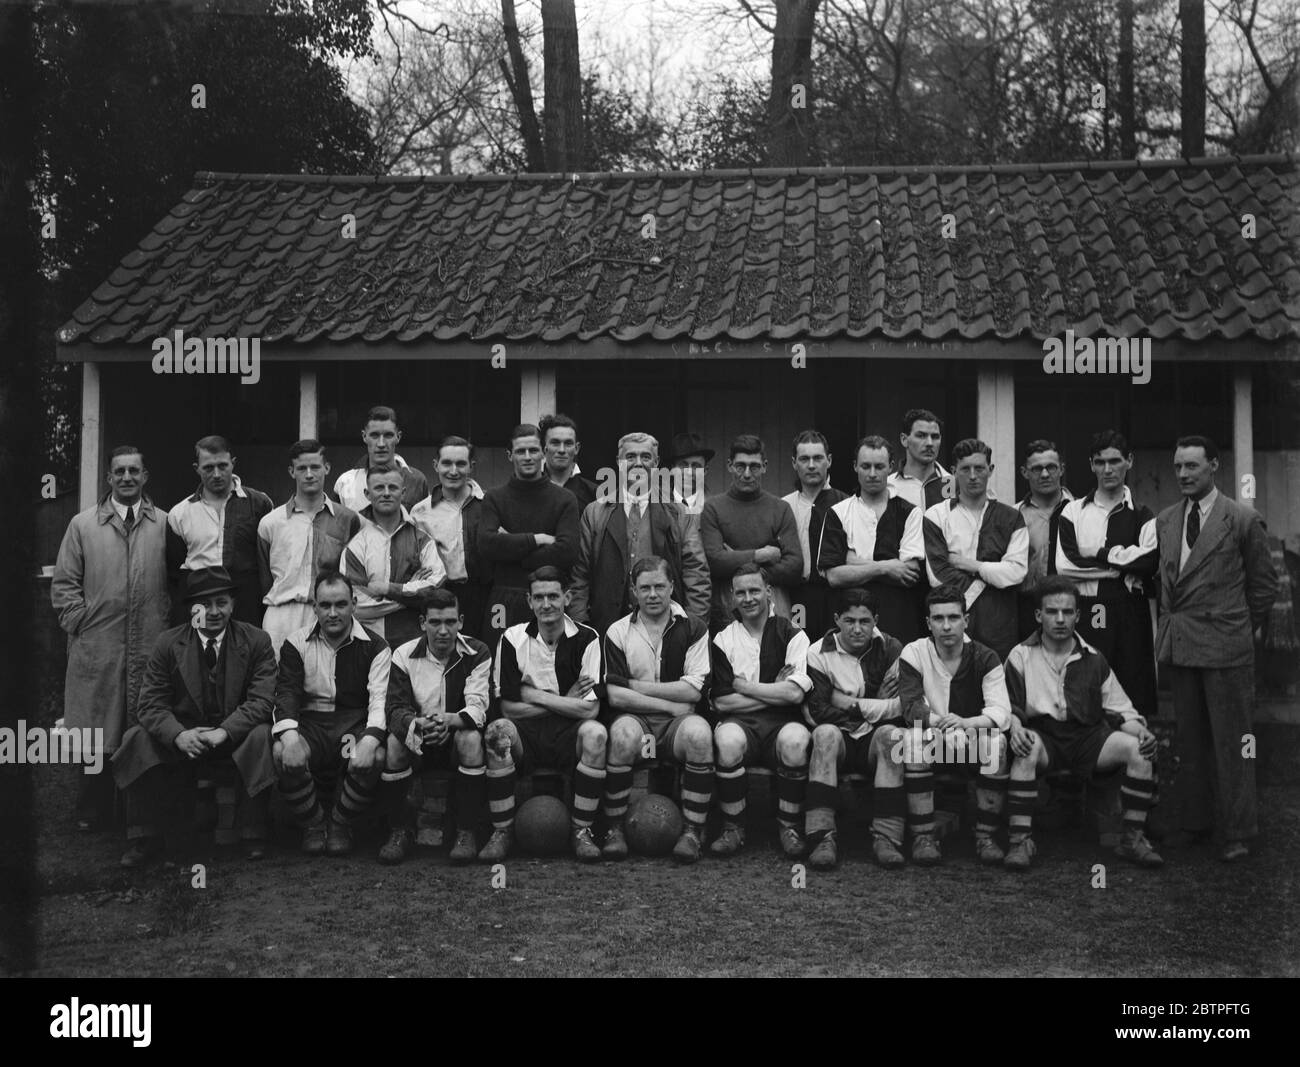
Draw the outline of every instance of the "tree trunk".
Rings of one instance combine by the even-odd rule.
[[[1187,158],[1204,156],[1206,112],[1206,42],[1204,0],[1178,0],[1182,31],[1181,44],[1181,101],[1180,106],[1182,153]]]
[[[582,109],[582,92],[578,35],[574,0],[542,0],[541,6],[543,23],[545,156],[547,169],[553,172],[574,172],[583,169],[584,157]]]
[[[1120,131],[1120,157],[1127,159],[1135,158],[1137,154],[1136,141],[1136,112],[1133,41],[1134,25],[1134,0],[1119,0],[1118,10],[1119,18],[1119,43],[1118,66],[1119,98],[1117,102]]]
[[[502,0],[502,13],[503,27],[510,63],[501,62],[502,72],[515,102],[528,170],[535,172],[545,171],[546,165],[541,134],[532,93],[527,61],[523,51],[515,11],[514,0]]]
[[[776,0],[777,12],[773,42],[771,91],[768,113],[768,161],[771,166],[792,167],[808,165],[811,161],[811,149],[813,137],[813,106],[811,53],[814,21],[820,0]]]

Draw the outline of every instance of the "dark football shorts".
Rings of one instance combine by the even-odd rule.
[[[654,741],[654,758],[660,761],[674,761],[673,750],[677,733],[685,716],[675,716],[665,713],[652,713],[648,714],[623,712],[618,718],[626,716],[635,720],[640,724],[643,736],[642,745],[637,757],[639,762],[645,749],[645,735],[653,736]]]
[[[527,774],[539,767],[554,768],[571,774],[576,768],[578,763],[578,734],[582,721],[550,713],[513,721],[522,743],[522,755],[517,768],[519,774]]]
[[[353,747],[360,741],[366,727],[367,713],[363,710],[356,713],[324,713],[305,711],[299,714],[297,728],[302,739],[307,743],[310,752],[308,766],[314,778],[331,780],[345,769]]]
[[[774,710],[770,712],[753,712],[722,717],[719,724],[733,723],[741,727],[746,737],[745,766],[760,765],[776,771],[778,764],[776,745],[777,737],[782,728],[791,722],[803,723],[786,711]]]
[[[1088,777],[1095,772],[1099,757],[1106,740],[1114,730],[1108,723],[1084,725],[1067,721],[1062,722],[1039,715],[1029,726],[1041,739],[1048,757],[1048,770],[1068,770],[1077,775]]]

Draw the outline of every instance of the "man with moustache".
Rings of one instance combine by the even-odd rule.
[[[904,458],[899,470],[888,477],[889,491],[892,496],[901,496],[923,512],[943,500],[952,476],[937,461],[942,440],[942,425],[936,414],[926,409],[911,409],[904,414],[900,442],[904,452]]]
[[[480,557],[479,540],[483,511],[484,492],[473,476],[476,464],[475,445],[465,438],[453,435],[443,439],[439,446],[436,473],[438,481],[428,496],[411,509],[412,522],[435,541],[447,575],[445,587],[456,595],[462,620],[461,631],[466,637],[482,639],[486,598],[491,579],[490,566]]]
[[[371,468],[398,472],[402,480],[401,504],[409,509],[429,494],[428,480],[422,472],[408,464],[396,451],[402,436],[396,413],[392,407],[380,405],[370,408],[361,435],[367,454],[353,468],[342,473],[335,482],[334,495],[343,504],[359,515],[367,505],[367,473]]]
[[[1243,752],[1243,737],[1253,733],[1254,635],[1265,623],[1276,592],[1277,581],[1262,520],[1257,513],[1224,496],[1214,484],[1219,465],[1217,445],[1205,436],[1193,435],[1177,439],[1173,466],[1184,501],[1163,510],[1157,518],[1161,615],[1155,643],[1158,661],[1169,665],[1175,705],[1183,807],[1180,844],[1206,839],[1216,821],[1223,841],[1220,859],[1232,863],[1249,855],[1257,827],[1255,760]]]
[[[1029,538],[1027,573],[1018,593],[1018,632],[1022,640],[1037,631],[1036,615],[1038,600],[1035,591],[1038,583],[1055,568],[1056,528],[1054,521],[1058,513],[1073,497],[1063,484],[1065,466],[1054,442],[1040,439],[1032,441],[1025,447],[1024,460],[1020,473],[1028,482],[1029,492],[1017,506],[1025,523]]]
[[[1096,489],[1080,500],[1072,500],[1062,505],[1057,521],[1055,572],[1074,581],[1080,594],[1077,627],[1080,636],[1105,657],[1128,696],[1142,715],[1153,716],[1157,713],[1157,684],[1149,596],[1153,594],[1158,558],[1155,516],[1148,507],[1136,503],[1124,482],[1134,459],[1125,437],[1112,429],[1094,435],[1090,448],[1090,463],[1096,479]]]
[[[361,520],[352,510],[329,499],[324,488],[330,469],[323,446],[315,439],[297,441],[289,450],[289,472],[296,489],[289,501],[264,516],[258,524],[259,565],[265,610],[262,626],[271,637],[276,656],[288,634],[312,621],[311,592],[316,575],[325,570],[338,570],[345,547],[360,529]]]
[[[987,486],[994,468],[991,448],[979,439],[964,439],[953,448],[954,478],[959,491],[957,497],[931,506],[924,515],[923,526],[927,572],[932,586],[951,585],[963,590],[973,638],[991,648],[1003,660],[1017,642],[1018,610],[1016,591],[1028,568],[1028,534],[1021,514],[1014,508],[990,498]]]
[[[715,633],[726,627],[732,618],[731,578],[742,565],[753,563],[760,568],[771,589],[776,613],[789,618],[792,588],[798,584],[803,569],[795,516],[783,500],[761,488],[766,465],[763,442],[756,435],[739,435],[731,442],[729,467],[733,482],[727,492],[706,501],[701,521],[701,535],[713,582],[711,629]]]
[[[875,603],[876,625],[905,644],[922,636],[925,592],[924,567],[925,552],[922,528],[922,510],[900,495],[889,493],[890,454],[886,440],[878,435],[865,436],[857,445],[855,466],[859,487],[859,493],[836,504],[828,515],[818,564],[825,572],[832,590],[868,589]]]
[[[508,482],[485,492],[478,544],[480,556],[493,567],[493,579],[485,616],[485,640],[494,647],[504,629],[534,620],[528,589],[528,574],[542,566],[554,566],[566,576],[578,556],[579,512],[575,495],[553,484],[546,473],[540,428],[532,424],[519,424],[511,434],[509,456],[514,471]]]
[[[791,463],[798,482],[798,489],[782,498],[794,514],[803,558],[802,582],[794,588],[791,594],[795,603],[803,605],[802,627],[815,637],[824,634],[832,622],[830,587],[819,563],[827,517],[833,506],[846,499],[846,494],[828,485],[832,458],[826,438],[820,432],[811,429],[800,432],[794,439]]]
[[[656,475],[659,461],[657,439],[646,433],[629,433],[618,441],[619,499],[595,501],[584,509],[580,524],[578,558],[571,572],[569,615],[577,622],[590,624],[601,634],[635,605],[629,598],[629,576],[638,560],[652,555],[665,560],[675,599],[690,617],[707,625],[710,607],[709,569],[699,534],[699,516],[688,514],[681,505],[673,501],[661,502],[652,496],[650,479]]]
[[[265,855],[269,810],[269,788],[274,781],[268,748],[277,663],[267,633],[234,619],[236,586],[222,567],[193,569],[186,575],[185,602],[193,611],[193,621],[163,632],[154,643],[141,685],[136,724],[127,731],[113,760],[113,776],[126,797],[128,848],[120,860],[123,867],[139,867],[163,853],[162,822],[190,812],[198,779],[210,777],[216,764],[233,763],[242,781],[245,795],[236,813],[250,860]]]
[[[246,486],[234,472],[236,460],[226,439],[212,434],[195,443],[196,461],[193,466],[200,479],[200,490],[174,506],[168,514],[167,560],[169,573],[175,578],[190,570],[223,567],[235,584],[236,619],[260,627],[263,614],[258,532],[261,519],[274,508],[268,495]],[[172,617],[179,623],[186,617],[180,605]]]
[[[420,630],[418,611],[422,593],[443,584],[447,575],[433,538],[415,526],[407,509],[400,503],[403,482],[399,471],[375,469],[367,472],[367,496],[371,503],[360,512],[365,524],[348,544],[343,555],[344,570],[357,591],[356,618],[388,641],[392,649],[416,637]]]
[[[144,492],[149,476],[142,453],[130,444],[112,449],[107,480],[110,490],[99,503],[78,513],[68,526],[59,549],[51,585],[51,602],[68,640],[64,696],[64,726],[71,730],[103,730],[103,756],[112,757],[137,706],[143,671],[154,642],[166,628],[171,608],[166,560],[166,510],[156,506]],[[79,830],[94,830],[111,816],[112,778],[104,774],[82,774],[78,768],[78,794],[74,810]]]

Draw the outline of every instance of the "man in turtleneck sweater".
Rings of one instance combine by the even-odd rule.
[[[782,499],[761,489],[766,465],[763,442],[755,435],[740,435],[731,442],[729,468],[733,483],[726,492],[705,502],[701,523],[701,536],[714,584],[710,632],[718,632],[733,620],[729,586],[732,575],[744,564],[752,562],[759,566],[772,589],[777,614],[790,617],[791,591],[802,579],[802,556],[795,515]]]
[[[513,430],[509,455],[514,473],[507,483],[485,492],[479,531],[479,555],[493,566],[493,587],[489,594],[482,636],[494,648],[504,628],[534,619],[528,600],[527,575],[539,567],[554,566],[567,573],[577,557],[579,515],[575,495],[552,483],[546,473],[540,431],[534,424],[522,424]]]

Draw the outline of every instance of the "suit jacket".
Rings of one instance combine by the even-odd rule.
[[[568,613],[575,621],[587,623],[603,634],[613,622],[627,614],[633,605],[628,590],[629,564],[627,558],[627,519],[623,504],[597,501],[587,506],[581,517],[578,557],[572,572]],[[698,519],[676,503],[652,503],[647,506],[651,535],[650,551],[667,561],[673,586],[673,599],[685,609],[690,617],[708,623],[711,591],[708,565],[699,534]]]
[[[161,762],[182,759],[174,739],[187,728],[219,726],[227,731],[234,759],[251,796],[274,781],[269,749],[269,724],[273,710],[277,667],[269,635],[257,627],[231,619],[220,655],[224,663],[224,692],[220,696],[222,716],[219,722],[207,722],[203,707],[202,674],[204,669],[201,640],[190,623],[164,631],[155,643],[143,676],[137,712],[138,725],[128,731],[114,760],[114,778],[123,789],[151,767]]]
[[[1253,630],[1265,622],[1276,592],[1277,577],[1272,564],[1263,522],[1258,514],[1220,493],[1181,572],[1179,567],[1185,500],[1165,509],[1157,517],[1161,614],[1157,629],[1156,650],[1158,662],[1191,667],[1222,668],[1251,665],[1254,657]]]

